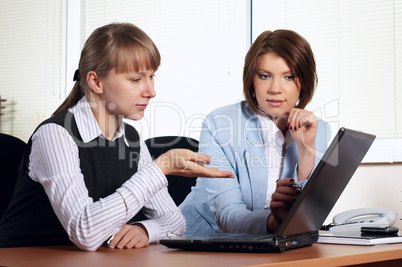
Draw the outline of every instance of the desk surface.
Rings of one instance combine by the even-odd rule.
[[[60,267],[67,266],[94,266],[98,267],[107,266],[196,266],[208,267],[217,266],[223,267],[228,266],[282,266],[290,264],[297,264],[293,266],[334,266],[364,264],[373,262],[390,261],[395,264],[398,259],[402,262],[402,244],[395,244],[372,246],[361,246],[318,244],[308,247],[287,251],[283,253],[266,253],[262,254],[250,253],[229,253],[195,252],[182,251],[169,249],[159,244],[153,244],[146,248],[126,250],[110,249],[106,247],[99,248],[97,252],[84,252],[73,246],[36,247],[24,248],[0,248],[0,266],[56,266]]]

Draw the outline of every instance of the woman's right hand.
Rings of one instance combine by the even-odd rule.
[[[277,186],[275,191],[272,195],[272,197],[270,205],[271,213],[268,218],[267,223],[267,228],[269,232],[274,232],[277,230],[289,211],[291,207],[295,201],[301,190],[290,187],[294,182],[294,178],[284,178],[286,179],[281,179],[277,181]]]
[[[166,175],[176,175],[188,177],[199,177],[222,178],[234,178],[234,176],[231,172],[227,171],[221,171],[217,168],[209,168],[202,165],[205,164],[209,164],[211,160],[211,157],[204,154],[194,152],[190,150],[186,149],[171,149],[154,160],[154,162],[162,171]]]

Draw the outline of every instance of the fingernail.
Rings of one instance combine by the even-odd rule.
[[[290,122],[287,122],[287,126],[289,127],[290,126]]]

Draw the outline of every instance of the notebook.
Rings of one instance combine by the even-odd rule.
[[[311,245],[317,242],[319,236],[318,231],[361,162],[374,140],[376,136],[341,127],[307,182],[278,229],[275,233],[257,234],[246,233],[242,234],[226,233],[204,236],[186,236],[182,237],[172,236],[162,239],[160,243],[170,248],[195,251],[228,252],[279,252]]]

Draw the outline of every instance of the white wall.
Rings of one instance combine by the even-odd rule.
[[[390,209],[398,213],[398,217],[395,225],[402,229],[402,178],[402,163],[394,163],[390,164],[364,164],[360,165],[346,188],[333,209],[326,220],[325,224],[329,224],[332,220],[333,216],[340,212],[357,208],[383,208]]]

